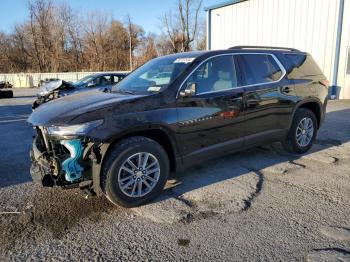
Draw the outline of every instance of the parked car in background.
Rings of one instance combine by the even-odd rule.
[[[55,78],[45,78],[44,80],[40,80],[38,84],[38,87],[40,87],[50,82],[57,81],[61,79]]]
[[[12,98],[13,96],[13,91],[11,90],[13,86],[12,84],[7,81],[0,81],[0,98]]]
[[[31,174],[33,179],[45,186],[59,186],[65,188],[78,187],[93,194],[104,194],[112,203],[130,207],[140,205],[151,200],[162,192],[170,172],[180,171],[187,167],[228,153],[279,140],[289,152],[296,154],[306,153],[311,147],[325,116],[329,83],[322,72],[309,54],[294,49],[280,48],[236,47],[226,50],[180,53],[154,59],[135,70],[124,80],[118,84],[108,93],[97,90],[77,94],[48,103],[32,113],[28,120],[35,128],[37,135],[33,142]]]
[[[0,81],[0,89],[9,89],[13,87],[13,86],[10,82],[6,81]]]
[[[104,91],[108,91],[116,84],[126,77],[128,73],[97,73],[95,74],[89,75],[73,83],[61,80],[55,80],[49,81],[41,86],[36,100],[32,105],[32,109],[34,110],[41,105],[49,101],[56,99],[60,97],[69,95],[93,89],[99,89]]]

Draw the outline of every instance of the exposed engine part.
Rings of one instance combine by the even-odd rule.
[[[42,104],[43,104],[52,100],[56,99],[60,97],[59,91],[54,91],[45,96],[38,96],[37,101],[36,99],[32,105],[32,109],[33,111]]]
[[[70,182],[76,181],[77,180],[81,178],[83,170],[83,168],[78,162],[82,155],[83,149],[81,142],[79,139],[74,139],[72,140],[62,140],[61,143],[64,146],[69,150],[70,154],[70,158],[67,159],[62,162],[62,169],[65,173],[65,179]]]

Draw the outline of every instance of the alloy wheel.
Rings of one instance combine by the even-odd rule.
[[[299,123],[297,127],[296,133],[296,137],[297,143],[300,147],[305,147],[309,145],[313,137],[314,133],[314,125],[312,119],[308,117],[304,117]]]
[[[119,170],[118,177],[118,181],[119,187],[124,194],[130,197],[142,197],[146,195],[151,192],[156,185],[159,179],[160,175],[160,167],[158,159],[154,155],[150,153],[144,152],[139,152],[127,158],[124,162]]]

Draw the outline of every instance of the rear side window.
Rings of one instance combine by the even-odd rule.
[[[314,60],[310,55],[302,54],[286,54],[284,55],[288,58],[292,65],[292,66],[293,67],[288,70],[291,78],[312,76],[323,75],[322,71]]]
[[[267,54],[243,54],[237,56],[243,74],[243,78],[244,85],[251,85],[260,84],[278,81],[282,77],[283,73],[282,70],[272,56]]]

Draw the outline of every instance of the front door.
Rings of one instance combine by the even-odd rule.
[[[221,153],[225,153],[235,147],[240,147],[243,143],[243,137],[244,133],[241,124],[244,120],[243,109],[243,88],[239,88],[241,80],[236,71],[237,63],[232,55],[222,55],[208,60],[201,65],[190,75],[181,88],[182,91],[188,86],[196,85],[196,93],[190,96],[179,96],[177,101],[178,123],[179,136],[182,143],[182,153],[184,159],[193,163],[213,156]]]

